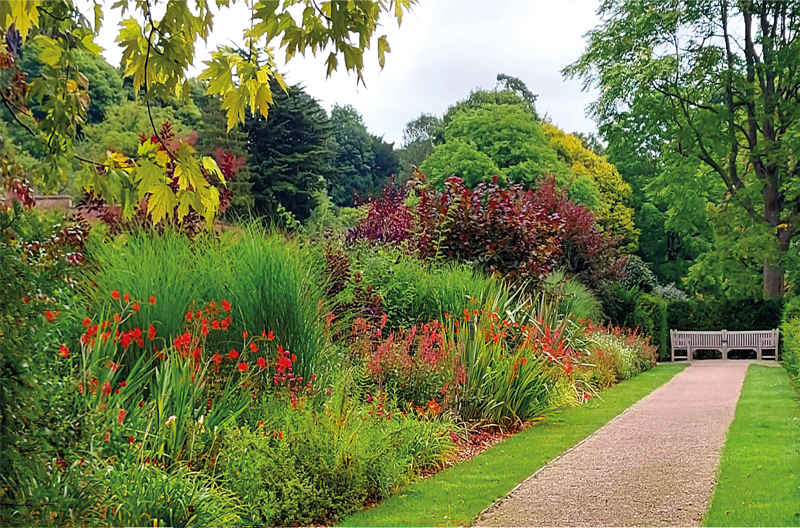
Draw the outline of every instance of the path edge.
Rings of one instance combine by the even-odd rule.
[[[522,486],[529,481],[535,479],[539,473],[549,466],[579,447],[599,433],[605,428],[625,415],[642,402],[651,397],[657,392],[671,383],[679,376],[688,370],[688,366],[691,366],[691,361],[689,365],[673,376],[667,381],[653,390],[649,393],[635,402],[596,430],[543,465],[533,473],[521,481],[503,496],[498,498],[485,508],[470,522],[470,526],[481,526],[478,522],[483,516],[490,513],[501,506],[505,502]]]

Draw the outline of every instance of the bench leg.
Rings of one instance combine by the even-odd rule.
[[[721,351],[721,355],[723,360],[727,360],[728,358],[728,352],[727,348],[722,348]]]
[[[757,348],[757,360],[762,360],[762,350],[759,346],[759,348]]]
[[[693,359],[693,349],[691,348],[687,348],[687,359],[688,361],[692,361]]]

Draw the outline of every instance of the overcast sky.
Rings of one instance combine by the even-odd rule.
[[[586,108],[594,95],[582,92],[580,81],[563,79],[559,70],[579,57],[584,47],[583,35],[600,22],[595,13],[598,0],[420,0],[398,28],[394,19],[386,18],[376,35],[387,33],[392,51],[387,57],[385,69],[378,69],[375,47],[367,51],[364,76],[366,87],[356,85],[355,76],[341,71],[326,79],[324,60],[326,53],[318,57],[297,57],[282,68],[289,83],[300,83],[329,110],[334,103],[351,104],[361,112],[370,131],[400,144],[404,125],[422,113],[442,114],[451,104],[467,96],[473,88],[494,88],[497,72],[520,77],[538,97],[536,109],[566,131],[594,132],[595,125],[586,115]],[[199,61],[205,60],[217,45],[233,43],[248,17],[241,6],[221,13],[215,19],[214,34],[198,55]],[[110,12],[97,42],[105,48],[105,56],[114,66],[119,63],[120,51],[114,44],[119,16]]]

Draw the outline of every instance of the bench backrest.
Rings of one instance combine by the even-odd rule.
[[[671,343],[673,348],[719,348],[724,346],[728,348],[773,348],[777,346],[778,330],[736,331],[694,331],[670,330]]]

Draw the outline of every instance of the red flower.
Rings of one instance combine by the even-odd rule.
[[[133,444],[134,442],[134,438],[132,436],[128,436],[128,440],[129,444]]]
[[[89,327],[89,326],[91,323],[91,319],[88,317],[87,317],[82,320],[82,325],[85,327]]]
[[[44,315],[48,321],[52,321],[55,319],[56,315],[51,311],[45,311]]]
[[[151,305],[155,305],[156,303],[156,298],[154,296],[150,296],[149,301],[149,302]]]
[[[221,303],[222,309],[226,312],[230,312],[231,308],[231,306],[230,304],[227,300],[223,299],[222,299]]]
[[[279,439],[283,439],[284,435],[283,434],[280,430],[279,432],[278,430],[277,435]]]
[[[130,295],[129,293],[125,293],[123,296],[123,298],[124,302],[128,303],[130,299]]]
[[[245,372],[249,370],[249,365],[245,362],[239,362],[237,366],[237,367],[240,372]]]
[[[124,387],[127,386],[127,381],[121,381],[119,384],[120,387]]]
[[[297,356],[295,354],[291,354],[291,359],[292,363],[295,363],[297,360]]]
[[[524,356],[522,359],[522,363],[524,366],[527,362],[527,360]]]
[[[220,365],[222,361],[222,356],[218,353],[216,353],[212,356],[211,360],[214,364],[219,365]]]
[[[262,357],[258,357],[257,360],[258,367],[263,370],[265,368],[266,368],[267,363],[265,359]]]
[[[218,330],[220,327],[220,322],[216,319],[212,321],[212,328],[216,330]]]
[[[117,323],[119,323],[121,319],[120,314],[116,313],[113,316],[114,321]]]
[[[59,353],[62,357],[66,359],[69,358],[70,353],[67,347],[63,344],[59,347]]]
[[[118,416],[117,420],[119,425],[122,425],[125,418],[127,414],[127,412],[125,409],[121,409],[118,414]]]
[[[136,314],[140,309],[140,305],[138,303],[134,303],[132,307],[133,310]]]
[[[244,330],[242,333],[243,339],[247,339],[248,334],[247,330]]]
[[[592,396],[588,393],[584,393],[584,399],[587,400],[591,399]]]
[[[156,330],[154,326],[154,325],[151,324],[149,327],[148,332],[148,338],[149,340],[153,340],[156,336]]]
[[[267,336],[266,336],[268,340],[273,340],[275,337],[273,330],[269,330],[271,331],[268,331]]]
[[[237,359],[239,355],[239,354],[235,349],[231,349],[228,354],[228,357],[231,359]]]
[[[110,440],[110,431],[105,432],[104,441],[107,442]]]
[[[231,322],[231,317],[229,314],[229,316],[222,320],[220,324],[222,329],[223,329],[227,330]]]
[[[185,315],[185,319],[187,322],[191,321],[193,317],[193,313],[192,311],[188,311]]]
[[[105,396],[110,395],[112,391],[111,386],[109,381],[106,381],[103,386],[101,390],[101,394]]]
[[[258,351],[258,347],[256,343],[254,342],[252,342],[249,346],[251,352],[255,353]]]
[[[120,294],[119,290],[113,290],[111,295],[113,299],[119,300],[118,299],[120,298]]]

